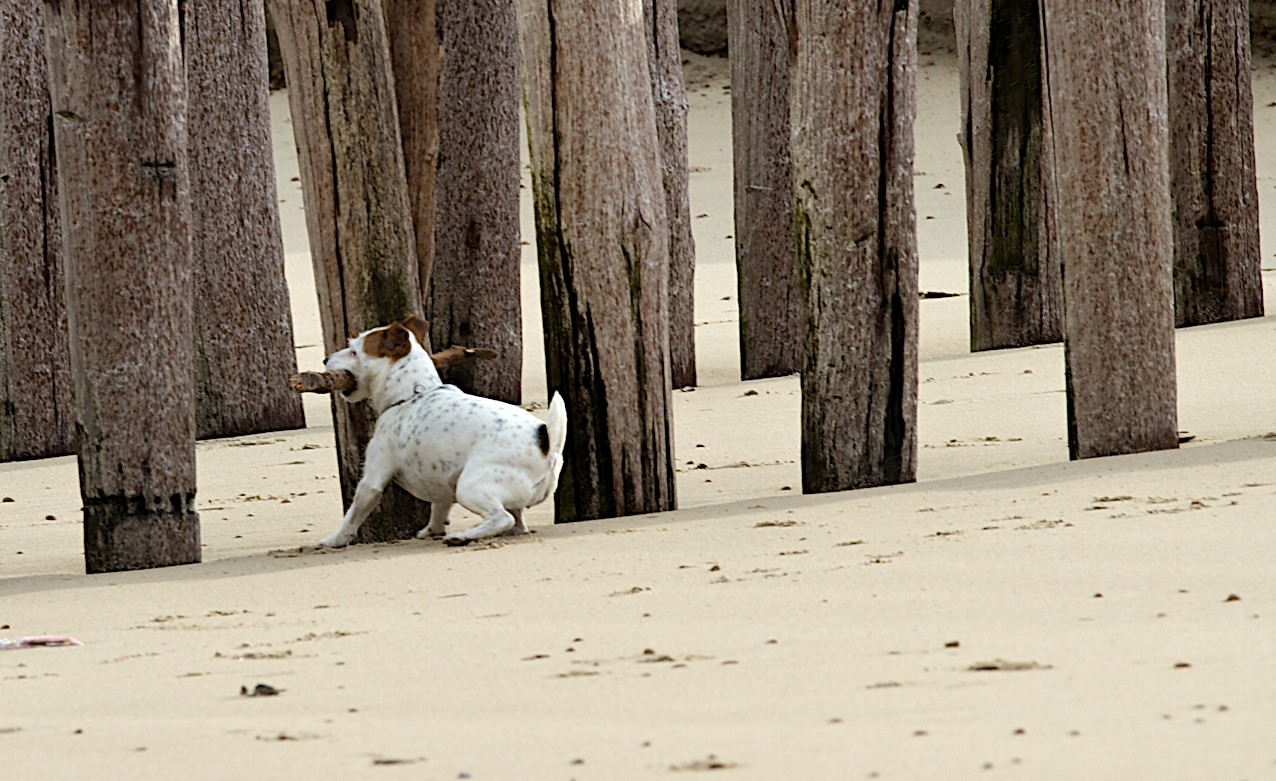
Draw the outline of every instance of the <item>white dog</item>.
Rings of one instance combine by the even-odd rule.
[[[562,398],[555,392],[549,408],[547,425],[515,405],[467,394],[454,386],[443,384],[423,343],[427,343],[425,322],[414,315],[401,323],[370,330],[350,340],[350,346],[329,356],[324,363],[329,371],[350,371],[358,385],[344,394],[348,403],[369,399],[379,416],[366,453],[364,470],[353,501],[338,531],[318,543],[326,548],[349,545],[392,479],[417,498],[432,503],[430,523],[416,535],[420,538],[446,536],[444,541],[453,546],[504,533],[526,533],[523,510],[544,501],[557,487],[568,420]],[[454,502],[483,517],[481,523],[457,534],[447,534],[448,514]]]

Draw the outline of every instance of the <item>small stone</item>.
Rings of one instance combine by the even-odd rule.
[[[282,692],[283,690],[264,683],[259,683],[251,690],[246,686],[241,686],[240,695],[251,697],[263,697],[276,696]]]

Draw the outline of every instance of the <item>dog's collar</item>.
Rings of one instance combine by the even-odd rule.
[[[416,400],[425,394],[428,389],[420,385],[414,386],[413,393],[409,396],[394,402],[384,408],[380,414],[383,414],[393,408],[402,404]]]

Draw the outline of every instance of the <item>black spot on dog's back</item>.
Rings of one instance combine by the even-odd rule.
[[[543,455],[548,455],[549,449],[549,435],[547,425],[543,423],[537,428],[536,436],[538,445]]]

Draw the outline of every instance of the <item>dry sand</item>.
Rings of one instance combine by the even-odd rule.
[[[74,458],[1,465],[0,542],[0,637],[66,632],[85,646],[0,652],[0,765],[6,778],[229,778],[607,779],[713,777],[740,779],[947,778],[1255,779],[1276,777],[1276,581],[1276,452],[1272,318],[1179,332],[1180,426],[1196,438],[1177,452],[1067,463],[1060,347],[968,354],[965,297],[922,301],[920,481],[913,485],[814,497],[798,495],[798,388],[795,378],[743,383],[737,377],[728,101],[723,62],[690,58],[700,389],[674,394],[680,512],[557,527],[547,506],[530,513],[534,536],[452,549],[427,541],[330,551],[299,550],[335,527],[341,513],[327,400],[307,399],[309,429],[198,445],[205,563],[193,567],[84,577]],[[949,55],[926,55],[921,69],[916,190],[923,290],[966,291],[966,257],[956,71]],[[279,173],[300,363],[316,369],[322,353],[285,97],[274,95]],[[1276,60],[1255,61],[1265,265],[1276,266]],[[545,399],[532,246],[524,254],[527,401]],[[284,690],[275,697],[240,696],[260,682]]]

